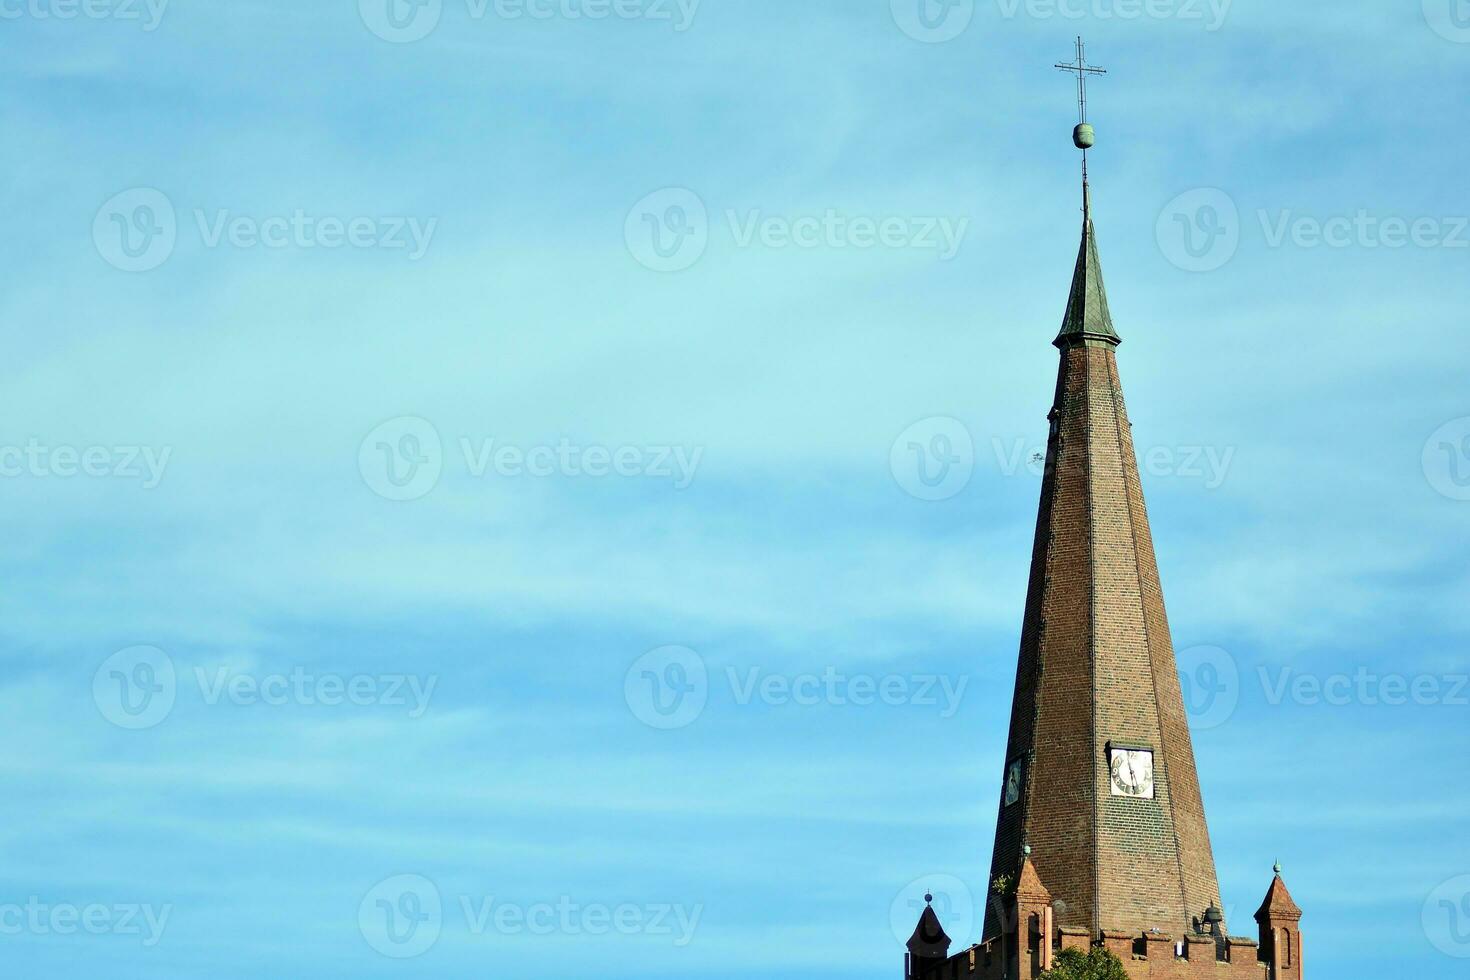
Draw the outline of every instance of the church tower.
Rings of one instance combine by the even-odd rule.
[[[1096,140],[1086,114],[1086,80],[1102,70],[1089,67],[1079,38],[1076,64],[1056,66],[1077,73],[1082,118],[1073,138],[1083,157],[1081,240],[1057,346],[1059,359],[1007,741],[982,943],[930,973],[931,961],[910,958],[910,977],[1036,978],[1062,949],[1104,946],[1119,956],[1134,979],[1173,977],[1301,979],[1300,914],[1278,874],[1259,915],[1260,941],[1228,935],[1206,816],[1117,359],[1121,341],[1109,309],[1093,220],[1086,154]]]
[[[1110,315],[1084,170],[1082,237],[1063,323],[1055,342],[1060,355],[1021,641],[992,871],[995,876],[1014,874],[1028,844],[1038,873],[1058,903],[1058,925],[1100,931],[1184,930],[1217,904],[1220,893],[1116,355],[1121,341]],[[1084,122],[1075,140],[1085,151],[1094,137]],[[999,926],[990,916],[987,936]]]

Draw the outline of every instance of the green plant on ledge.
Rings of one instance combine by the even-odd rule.
[[[1101,947],[1094,947],[1090,953],[1085,954],[1075,949],[1064,950],[1057,956],[1055,966],[1040,976],[1039,980],[1130,980],[1122,963],[1114,954]]]

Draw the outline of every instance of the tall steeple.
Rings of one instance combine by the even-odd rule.
[[[1115,355],[1120,342],[1108,309],[1092,221],[1091,195],[1084,164],[1084,214],[1081,245],[1061,331],[1055,342],[1060,355],[1022,634],[991,876],[1016,876],[1028,844],[1035,874],[1053,898],[1057,927],[1140,935],[1155,929],[1181,938],[1220,901],[1216,873],[1128,416]],[[1073,140],[1086,153],[1096,140],[1085,114],[1085,78],[1100,71],[1087,66],[1079,38],[1077,64],[1060,66],[1078,73],[1083,116]],[[1003,926],[994,911],[986,918],[985,937],[999,936]]]

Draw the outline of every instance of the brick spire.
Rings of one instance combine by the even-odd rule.
[[[1259,923],[1273,918],[1289,919],[1296,921],[1302,917],[1302,911],[1293,900],[1278,869],[1262,905],[1255,915]]]
[[[1115,356],[1119,342],[1107,305],[1088,199],[1085,206],[1082,241],[1061,335],[1059,366],[1022,635],[991,875],[1014,874],[1022,864],[1022,842],[1030,843],[1036,872],[1054,897],[1058,927],[1139,934],[1152,929],[1183,936],[1219,898],[1216,874],[1136,459]],[[985,937],[998,935],[1002,926],[993,913],[986,918]],[[1115,772],[1110,754],[1122,746]]]

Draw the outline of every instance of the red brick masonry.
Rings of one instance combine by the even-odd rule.
[[[1200,933],[1176,936],[1160,932],[1135,934],[1107,930],[1094,938],[1087,930],[1057,926],[1050,896],[1041,884],[1030,859],[1025,861],[1015,893],[1005,898],[994,897],[994,916],[1005,925],[1001,935],[952,956],[948,954],[950,943],[931,907],[926,908],[908,945],[905,967],[906,980],[1034,980],[1053,965],[1057,954],[1067,948],[1086,951],[1093,945],[1103,945],[1120,959],[1133,980],[1303,980],[1301,914],[1278,873],[1257,915],[1259,939]]]

